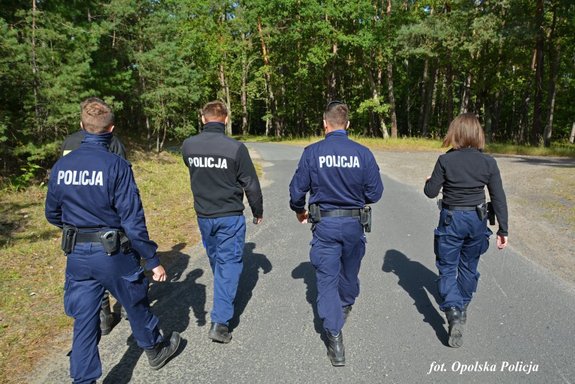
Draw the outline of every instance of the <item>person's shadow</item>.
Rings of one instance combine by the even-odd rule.
[[[387,251],[384,257],[382,271],[389,273],[391,272],[397,275],[399,279],[398,283],[410,296],[414,300],[414,304],[419,312],[423,315],[423,321],[430,324],[434,330],[439,340],[446,346],[448,335],[444,327],[444,319],[438,312],[426,293],[426,291],[432,294],[437,304],[440,300],[438,295],[436,283],[438,276],[423,265],[418,262],[410,260],[406,255],[399,251],[391,249]]]
[[[244,245],[243,262],[243,268],[238,285],[237,293],[234,304],[234,315],[229,324],[230,332],[240,324],[240,318],[247,306],[253,295],[253,291],[257,284],[259,277],[259,270],[261,269],[265,275],[272,270],[272,265],[264,254],[254,253],[256,246],[254,243],[247,243]]]
[[[317,308],[317,285],[315,269],[311,263],[312,262],[302,262],[297,267],[292,270],[292,278],[297,279],[303,279],[303,281],[306,285],[306,301],[311,305],[313,312],[314,329],[319,334],[322,341],[327,345],[328,341],[323,328],[323,322],[318,313]]]
[[[161,283],[153,282],[149,279],[151,283],[148,294],[152,312],[159,318],[159,324],[163,332],[165,339],[169,339],[172,331],[183,332],[189,326],[190,318],[190,307],[195,317],[197,326],[204,326],[206,322],[206,313],[205,309],[206,299],[206,288],[204,284],[197,283],[197,279],[203,275],[203,269],[195,269],[190,272],[182,279],[184,273],[189,263],[189,255],[181,252],[185,246],[184,242],[174,246],[170,251],[157,253],[165,267],[168,276],[166,282]],[[128,349],[124,354],[121,359],[112,369],[105,378],[103,383],[114,384],[128,384],[131,380],[134,369],[143,352],[131,334],[127,341]],[[176,357],[186,347],[186,340],[182,339],[178,351],[172,358]]]

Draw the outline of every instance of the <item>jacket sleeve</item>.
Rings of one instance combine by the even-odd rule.
[[[365,203],[368,204],[376,203],[381,197],[383,193],[384,188],[380,173],[379,167],[372,153],[370,151],[367,158],[367,164],[368,166],[366,176],[366,182],[364,186],[364,193]]]
[[[424,192],[427,197],[432,198],[437,197],[443,185],[445,179],[444,176],[444,171],[443,167],[441,163],[441,156],[436,162],[434,169],[431,176],[425,183],[424,188]]]
[[[62,216],[62,206],[59,197],[57,196],[56,189],[54,185],[56,177],[54,168],[53,167],[48,184],[48,188],[45,205],[45,216],[48,222],[56,226],[61,228],[63,227]]]
[[[503,236],[508,236],[508,210],[506,198],[499,169],[494,158],[493,161],[490,165],[490,177],[487,186],[489,192],[490,198],[499,226],[497,234]]]
[[[306,149],[302,155],[297,168],[289,185],[290,199],[289,205],[291,209],[297,213],[301,213],[305,211],[306,197],[307,192],[311,190],[311,180],[310,169],[308,163],[309,151]]]
[[[253,216],[259,218],[263,217],[263,198],[259,181],[256,171],[246,146],[242,144],[238,150],[237,159],[237,178],[247,197]]]
[[[122,228],[130,240],[132,248],[146,261],[146,269],[151,270],[160,264],[158,256],[156,255],[157,247],[156,243],[150,240],[145,220],[144,212],[138,189],[134,179],[132,169],[126,161],[118,166],[116,182],[113,193],[114,199],[113,204],[121,220]]]

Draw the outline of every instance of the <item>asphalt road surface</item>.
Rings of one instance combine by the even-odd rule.
[[[212,275],[203,247],[175,244],[176,260],[169,268],[170,282],[151,285],[150,296],[164,332],[179,331],[185,340],[179,354],[158,372],[149,369],[146,357],[133,341],[127,321],[122,321],[99,343],[104,371],[100,383],[404,383],[575,383],[575,288],[509,249],[498,251],[492,238],[490,250],[481,258],[479,289],[469,309],[463,347],[455,349],[446,346],[447,332],[443,314],[438,311],[432,234],[438,217],[436,202],[425,197],[420,189],[401,184],[383,175],[385,190],[382,200],[373,206],[373,230],[368,236],[367,250],[360,273],[361,292],[343,331],[346,350],[346,367],[331,367],[321,335],[321,326],[315,310],[316,289],[314,272],[308,258],[311,235],[309,225],[300,225],[288,205],[288,186],[302,151],[299,147],[267,143],[248,145],[264,165],[264,222],[256,227],[249,219],[244,258],[245,262],[237,299],[232,342],[226,345],[212,342],[207,336],[212,299]],[[69,383],[67,350],[57,351],[32,374],[31,383]]]

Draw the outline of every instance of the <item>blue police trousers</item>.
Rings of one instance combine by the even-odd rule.
[[[441,299],[440,308],[443,312],[453,306],[460,309],[471,301],[474,292],[476,291],[480,274],[477,270],[480,256],[487,251],[489,244],[489,236],[493,233],[487,226],[486,219],[480,220],[475,211],[453,211],[441,209],[439,223],[434,232],[434,250],[436,257],[436,265],[439,271],[438,290]]]
[[[245,217],[240,215],[214,218],[207,218],[197,217],[203,243],[207,253],[214,278],[213,289],[213,305],[211,313],[211,321],[222,324],[228,325],[234,314],[234,302],[243,266],[243,251],[245,240],[246,228]]]
[[[158,328],[158,318],[151,313],[147,295],[148,283],[138,259],[134,254],[121,252],[112,256],[108,256],[100,243],[78,243],[67,257],[66,276],[64,298],[64,307],[67,315],[74,318],[74,327],[72,349],[70,356],[70,374],[75,383],[92,383],[101,376],[102,372],[98,346],[101,335],[99,313],[104,290],[108,289],[126,310],[135,340],[141,348],[150,349],[163,340]]]
[[[317,297],[317,307],[318,313],[323,322],[324,329],[333,335],[337,335],[342,329],[344,324],[342,307],[349,305],[353,305],[360,292],[360,285],[358,275],[362,259],[365,253],[365,246],[366,240],[362,226],[357,218],[349,217],[326,217],[316,224],[313,230],[313,237],[311,243],[310,260],[316,271]]]

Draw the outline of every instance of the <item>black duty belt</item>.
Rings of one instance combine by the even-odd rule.
[[[97,242],[101,242],[100,238],[101,232],[78,232],[76,235],[76,243],[82,243]]]
[[[458,206],[448,205],[443,203],[442,206],[443,209],[459,211],[475,211],[477,208],[477,206]]]
[[[325,211],[321,211],[321,217],[360,217],[361,213],[361,209],[334,209],[336,210]]]

